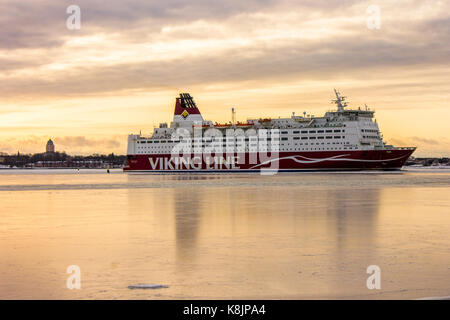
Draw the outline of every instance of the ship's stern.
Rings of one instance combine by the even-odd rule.
[[[136,162],[136,147],[137,141],[140,136],[141,135],[130,134],[129,136],[128,134],[127,151],[127,162],[123,169],[123,171],[129,171],[133,170],[134,166],[134,162]]]

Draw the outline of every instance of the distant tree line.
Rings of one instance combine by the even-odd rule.
[[[85,163],[93,163],[110,165],[112,167],[116,167],[123,166],[126,161],[126,155],[116,155],[112,153],[108,155],[96,154],[85,156],[78,155],[72,156],[68,155],[64,152],[39,153],[35,154],[22,154],[18,152],[17,154],[11,155],[4,153],[0,153],[0,165],[12,167],[29,167],[41,163],[61,163],[61,166],[66,167],[83,167]]]
[[[431,158],[433,157],[425,158],[420,158],[410,157],[406,163],[405,165],[415,165],[430,166],[437,165],[450,166],[450,160],[448,157],[438,158]]]

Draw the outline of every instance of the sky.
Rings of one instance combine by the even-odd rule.
[[[248,0],[244,1],[176,0],[101,0],[0,0],[0,153],[32,153],[44,151],[46,142],[50,137],[55,143],[56,150],[74,154],[110,153],[125,154],[128,133],[149,133],[162,122],[171,122],[175,98],[179,92],[191,92],[205,119],[224,123],[231,120],[231,108],[235,107],[237,120],[258,117],[287,117],[305,112],[318,116],[335,107],[330,102],[335,87],[346,95],[351,107],[357,107],[366,104],[373,109],[383,135],[388,143],[400,146],[417,146],[416,156],[450,156],[450,1],[438,0],[355,1],[351,0]],[[69,5],[77,5],[81,12],[79,29],[67,28],[73,12],[66,13]]]

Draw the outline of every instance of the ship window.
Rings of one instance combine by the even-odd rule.
[[[338,136],[334,136],[335,139],[340,139],[342,137]]]
[[[309,133],[316,133],[316,131],[309,131]]]
[[[322,130],[320,130],[316,132],[320,133],[324,133],[324,131]]]
[[[159,143],[161,141],[155,140],[154,143]]]
[[[337,132],[341,132],[341,130],[334,130],[335,134]]]
[[[301,137],[295,137],[292,139],[297,140],[301,139],[299,138]]]
[[[301,132],[299,131],[293,131],[294,134],[299,134]]]
[[[303,140],[309,139],[306,137],[301,137],[302,141]]]
[[[288,132],[286,131],[282,131],[281,134],[288,134]]]
[[[288,140],[288,138],[284,137],[280,139],[284,141]]]
[[[316,137],[311,137],[308,139],[316,139]]]
[[[326,139],[332,139],[332,136],[326,136]]]
[[[324,137],[322,136],[320,136],[316,138],[320,139],[324,139]]]
[[[301,131],[302,134],[308,133],[308,131]]]
[[[331,133],[333,131],[331,130],[326,130],[326,133]]]

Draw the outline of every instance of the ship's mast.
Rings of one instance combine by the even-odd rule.
[[[232,108],[232,123],[233,125],[236,124],[236,112],[234,108]]]
[[[347,102],[345,101],[346,97],[345,96],[341,96],[339,92],[335,89],[334,90],[336,97],[336,99],[331,101],[337,104],[339,113],[340,112],[345,110],[343,109],[347,106]]]

